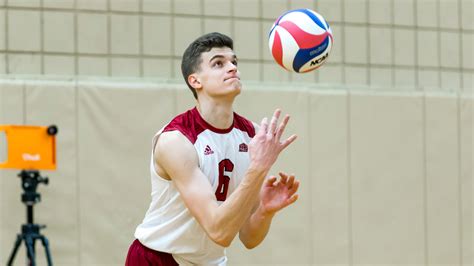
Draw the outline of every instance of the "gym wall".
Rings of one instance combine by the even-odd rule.
[[[0,124],[58,125],[58,170],[42,172],[50,177],[50,185],[37,187],[43,198],[35,207],[35,222],[49,226],[42,231],[49,239],[55,265],[123,265],[127,249],[133,239],[133,232],[148,207],[150,196],[149,165],[152,135],[170,119],[196,104],[182,80],[179,67],[182,52],[190,41],[206,32],[219,31],[233,37],[244,87],[242,94],[237,98],[235,111],[257,122],[279,107],[292,116],[287,133],[297,133],[300,137],[280,158],[272,173],[282,170],[295,173],[301,181],[300,198],[297,203],[278,215],[265,242],[255,250],[247,250],[236,240],[228,251],[230,265],[471,265],[473,261],[472,199],[473,131],[473,2],[468,0],[106,0],[0,0]],[[295,8],[313,8],[328,20],[335,36],[335,45],[327,63],[318,70],[303,75],[286,72],[274,62],[268,50],[267,33],[274,21],[282,12]],[[0,264],[6,263],[17,234],[26,220],[18,171],[1,169],[0,174]],[[41,245],[37,244],[39,265],[46,265]],[[22,246],[14,264],[24,263],[25,251]]]

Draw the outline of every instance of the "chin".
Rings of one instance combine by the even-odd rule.
[[[239,84],[238,86],[234,85],[226,88],[225,90],[221,91],[220,96],[225,97],[225,98],[229,97],[233,98],[237,96],[241,93],[241,87]]]
[[[234,86],[233,90],[235,91],[235,95],[239,95],[241,92],[242,88],[242,84],[239,82],[237,83],[235,83]]]
[[[240,91],[238,92],[240,92],[242,88],[242,84],[240,80],[236,81],[233,83],[234,88],[238,90]]]

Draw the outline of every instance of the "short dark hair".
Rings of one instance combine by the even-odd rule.
[[[195,89],[189,84],[188,79],[189,75],[199,71],[199,67],[202,62],[201,54],[210,51],[212,48],[219,47],[217,48],[226,47],[233,49],[233,40],[229,37],[223,34],[217,32],[213,32],[204,35],[200,37],[195,40],[188,46],[183,55],[181,65],[181,70],[185,81],[188,86],[191,90],[195,98],[197,99],[197,94]]]

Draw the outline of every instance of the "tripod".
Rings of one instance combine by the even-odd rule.
[[[47,185],[49,181],[47,177],[42,177],[38,171],[32,170],[28,171],[24,170],[17,175],[22,178],[22,187],[24,191],[22,195],[22,202],[26,204],[27,208],[27,223],[22,225],[22,229],[20,234],[18,234],[12,252],[8,261],[7,266],[11,266],[12,265],[16,254],[23,240],[25,243],[27,254],[27,258],[30,266],[35,266],[35,244],[36,240],[40,240],[45,250],[47,262],[49,266],[53,265],[50,252],[48,239],[40,233],[40,229],[47,227],[44,225],[33,224],[33,210],[34,204],[40,201],[40,194],[36,192],[37,185],[41,183]]]

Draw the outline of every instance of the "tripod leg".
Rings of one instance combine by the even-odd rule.
[[[35,260],[34,245],[34,241],[31,237],[27,236],[26,238],[25,236],[25,240],[27,251],[28,257],[30,264],[30,266],[34,266],[36,265]]]
[[[49,248],[49,243],[48,239],[44,236],[41,236],[40,238],[45,249],[46,256],[48,264],[48,266],[53,266],[51,256]]]
[[[22,236],[21,235],[17,235],[17,238],[15,242],[14,247],[7,263],[7,266],[11,266],[14,260],[16,254],[20,245],[22,240]]]

